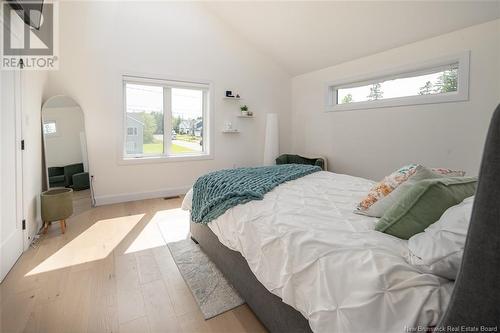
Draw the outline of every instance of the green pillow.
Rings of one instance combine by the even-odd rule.
[[[458,204],[468,197],[474,195],[477,181],[477,177],[453,177],[451,178],[426,179],[417,182],[402,195],[397,202],[392,205],[385,213],[377,223],[374,229],[403,239],[408,239],[414,235],[424,231],[428,226],[437,221],[448,208]]]
[[[377,217],[382,217],[386,211],[396,203],[413,185],[419,181],[427,179],[443,178],[447,176],[439,174],[423,166],[418,165],[415,170],[414,174],[409,177],[407,181],[398,186],[391,192],[386,196],[378,200],[363,213],[368,216]]]

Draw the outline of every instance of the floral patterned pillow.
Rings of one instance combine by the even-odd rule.
[[[368,194],[357,206],[355,212],[360,214],[364,214],[369,207],[379,200],[385,197],[390,194],[393,190],[406,181],[414,174],[419,166],[418,164],[410,164],[399,169],[388,176],[387,176],[381,181],[374,185],[370,190]]]
[[[383,180],[374,185],[370,190],[368,194],[356,207],[355,213],[363,214],[366,215],[369,208],[378,201],[387,196],[399,186],[405,182],[416,173],[419,168],[423,168],[423,166],[416,164],[410,164],[399,169],[383,179]],[[431,168],[432,172],[448,177],[461,177],[465,176],[465,171],[457,170],[453,170],[445,168]]]
[[[436,173],[439,174],[443,175],[447,177],[461,177],[465,176],[466,172],[461,170],[453,170],[445,168],[432,168],[431,170]]]

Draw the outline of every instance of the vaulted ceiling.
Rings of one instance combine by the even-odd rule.
[[[498,18],[500,17],[500,1],[368,1],[364,2],[350,1],[299,1],[245,2],[205,2],[208,9],[249,42],[272,58],[292,75],[297,75],[379,52]]]

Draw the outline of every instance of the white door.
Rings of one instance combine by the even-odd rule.
[[[17,71],[0,71],[0,100],[1,104],[0,115],[0,214],[1,218],[0,223],[0,283],[15,263],[23,251],[22,206],[22,165],[21,142],[21,92],[20,73]]]

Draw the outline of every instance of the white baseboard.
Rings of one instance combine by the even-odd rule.
[[[97,207],[98,206],[126,202],[140,200],[157,198],[174,196],[183,195],[187,193],[190,187],[185,187],[181,188],[172,188],[168,189],[149,192],[141,192],[121,194],[111,195],[96,196],[95,198]]]
[[[28,237],[30,238],[25,240],[24,251],[28,250],[30,245],[34,242],[36,237],[35,237],[41,230],[43,226],[43,223],[41,219],[39,218],[38,218],[35,223],[35,227],[32,231],[32,228],[28,228],[29,232]]]

